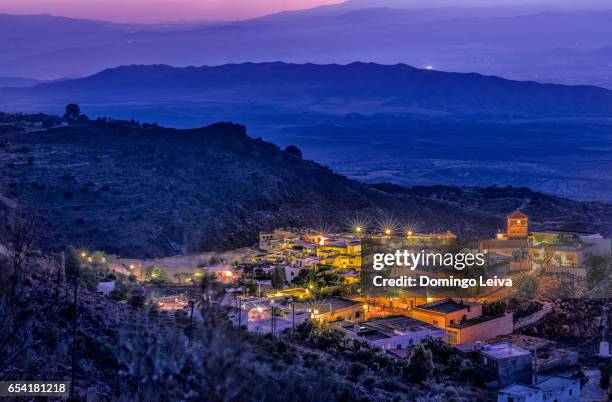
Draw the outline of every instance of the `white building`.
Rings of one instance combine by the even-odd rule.
[[[445,331],[437,327],[406,316],[393,316],[380,319],[368,321],[360,323],[355,323],[348,321],[343,321],[335,324],[349,336],[366,341],[373,345],[386,350],[401,349],[409,348],[418,344],[430,337],[441,339],[445,339]]]
[[[539,381],[535,385],[513,384],[506,387],[498,391],[497,402],[577,402],[580,398],[580,381],[574,378],[559,376],[552,376]]]
[[[105,282],[99,282],[97,285],[96,292],[103,295],[107,296],[114,290],[115,286],[115,281],[107,281]]]

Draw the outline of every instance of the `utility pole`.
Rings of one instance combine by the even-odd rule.
[[[271,306],[271,324],[272,338],[275,338],[275,308],[273,304]]]
[[[191,311],[190,312],[190,316],[189,329],[188,334],[189,332],[189,337],[188,342],[190,346],[191,342],[192,336],[193,318],[193,314],[195,305],[195,302],[192,300],[188,300],[188,305]]]
[[[77,322],[78,306],[77,304],[78,286],[80,267],[75,265],[74,280],[74,284],[73,301],[74,305],[73,324],[73,339],[71,365],[71,378],[70,395],[73,396],[75,395],[75,376],[77,360]]]
[[[292,340],[295,341],[295,302],[292,298],[291,302],[292,308]]]

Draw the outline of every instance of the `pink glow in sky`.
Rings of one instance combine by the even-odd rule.
[[[156,22],[186,20],[224,20],[241,19],[268,14],[280,11],[301,9],[314,7],[320,5],[338,3],[343,0],[0,0],[0,13],[15,14],[50,14],[71,17],[96,19],[119,22]]]

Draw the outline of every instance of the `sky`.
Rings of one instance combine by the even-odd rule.
[[[185,21],[239,20],[289,10],[305,9],[328,4],[341,3],[345,0],[0,0],[0,13],[13,14],[47,14],[70,17],[94,19],[118,22],[132,22],[143,23]],[[562,8],[576,8],[581,9],[594,8],[599,9],[604,8],[609,9],[610,0],[439,0],[351,0],[352,2],[380,6],[398,6],[412,8],[426,8],[450,6],[506,6],[532,4],[549,4]]]
[[[0,13],[13,14],[50,14],[71,17],[96,19],[117,22],[156,22],[190,20],[224,20],[241,19],[269,14],[280,11],[310,8],[321,5],[339,3],[343,0],[0,0]]]

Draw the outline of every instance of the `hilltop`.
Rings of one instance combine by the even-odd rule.
[[[49,249],[60,248],[67,244],[90,247],[126,256],[160,256],[185,252],[244,246],[256,243],[258,231],[283,226],[308,226],[318,228],[347,228],[349,220],[357,214],[370,217],[373,223],[391,219],[399,223],[415,223],[423,230],[450,230],[465,235],[493,235],[502,224],[505,214],[520,208],[532,217],[534,224],[558,227],[568,224],[573,229],[607,231],[612,225],[612,206],[600,203],[583,203],[516,188],[480,188],[372,186],[346,178],[315,162],[304,160],[260,139],[249,138],[244,126],[230,123],[221,123],[197,129],[179,130],[129,122],[91,121],[63,127],[20,131],[15,128],[0,134],[0,218],[17,209],[28,209],[38,218],[39,246]]]

